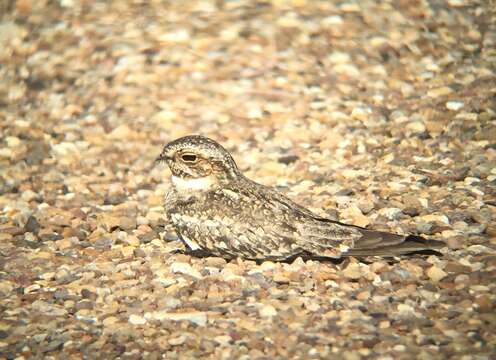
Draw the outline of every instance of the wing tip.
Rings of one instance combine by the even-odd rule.
[[[438,250],[447,246],[444,242],[437,240],[425,239],[424,237],[416,235],[401,235],[383,232],[373,231],[369,234],[376,236],[380,235],[385,240],[386,244],[376,243],[369,247],[351,249],[343,256],[355,256],[359,257],[366,256],[374,256],[391,257],[403,255],[411,255],[415,254],[428,255],[443,255]]]

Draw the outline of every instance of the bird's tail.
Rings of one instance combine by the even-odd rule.
[[[355,246],[343,255],[350,256],[386,256],[396,256],[414,253],[440,253],[436,250],[446,246],[443,242],[434,240],[428,240],[419,236],[411,235],[400,235],[371,230],[361,229],[363,236],[355,242]]]

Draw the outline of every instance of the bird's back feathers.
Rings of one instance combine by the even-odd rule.
[[[182,200],[175,195],[176,201],[168,203],[169,212],[174,213],[177,230],[188,238],[196,238],[198,243],[215,254],[226,257],[240,256],[252,259],[265,259],[280,260],[300,254],[313,255],[320,257],[338,258],[344,256],[394,256],[441,247],[443,243],[434,241],[428,241],[416,236],[406,236],[371,230],[320,217],[273,189],[242,177],[237,182],[210,192],[190,193]]]

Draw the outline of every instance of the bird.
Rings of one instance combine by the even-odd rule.
[[[436,250],[444,246],[443,242],[412,235],[402,235],[368,229],[321,217],[290,199],[273,188],[257,183],[242,174],[230,153],[216,141],[201,135],[188,135],[172,141],[165,145],[156,161],[165,163],[170,167],[172,187],[165,197],[165,211],[178,236],[191,254],[200,253],[230,259],[240,258],[258,261],[285,261],[298,257],[340,259],[351,256],[360,257],[373,256],[392,257],[419,252]]]

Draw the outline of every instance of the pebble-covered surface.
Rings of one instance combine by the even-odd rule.
[[[53,358],[190,359],[202,357],[220,359],[493,359],[496,355],[496,73],[496,13],[491,1],[463,0],[435,1],[325,1],[303,0],[243,1],[181,1],[7,0],[0,4],[0,358]],[[278,189],[320,214],[354,224],[401,233],[413,233],[447,242],[442,256],[420,256],[398,259],[349,259],[338,263],[297,260],[291,263],[231,261],[215,258],[194,258],[177,251],[182,248],[163,213],[163,198],[170,186],[168,169],[152,163],[165,142],[189,133],[200,133],[218,140],[229,149],[247,176]]]

